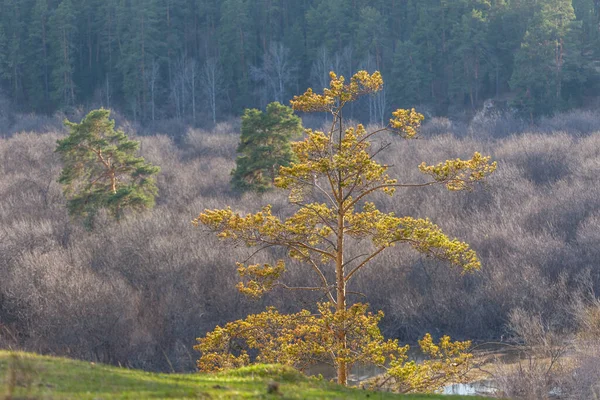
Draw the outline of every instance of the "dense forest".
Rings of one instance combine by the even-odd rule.
[[[78,106],[102,106],[117,109],[138,123],[174,117],[192,123],[215,122],[229,115],[239,115],[245,107],[265,106],[270,101],[286,102],[305,87],[327,87],[330,69],[347,76],[360,69],[381,71],[387,83],[385,92],[362,101],[364,106],[353,108],[353,117],[376,123],[396,107],[416,106],[432,115],[469,116],[489,98],[519,110],[528,118],[589,104],[598,93],[600,60],[599,0],[147,0],[0,0],[0,89],[18,111],[50,113]]]

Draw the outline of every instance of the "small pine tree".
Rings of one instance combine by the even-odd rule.
[[[405,244],[426,255],[446,260],[466,273],[480,269],[480,262],[475,252],[465,243],[447,236],[428,219],[396,216],[393,212],[381,212],[374,201],[377,193],[392,195],[396,191],[442,184],[452,191],[469,190],[495,170],[496,163],[478,153],[468,160],[453,159],[434,165],[421,164],[418,168],[427,177],[421,181],[402,183],[388,175],[388,166],[375,160],[382,149],[371,146],[375,135],[387,132],[409,139],[416,136],[424,116],[413,110],[396,109],[386,127],[370,131],[362,125],[350,126],[344,118],[343,109],[362,96],[375,94],[384,87],[380,72],[359,71],[348,81],[332,72],[330,86],[319,95],[310,89],[290,102],[295,110],[305,112],[330,112],[334,121],[328,131],[305,130],[305,140],[291,144],[295,159],[289,166],[281,166],[274,186],[289,191],[289,204],[297,210],[282,217],[273,213],[271,205],[266,205],[257,213],[242,215],[231,209],[207,209],[192,222],[196,225],[204,225],[217,234],[219,238],[250,247],[260,247],[252,254],[275,247],[287,250],[288,256],[312,274],[314,281],[309,286],[291,287],[285,281],[285,260],[270,264],[237,264],[237,271],[243,281],[237,285],[240,292],[256,298],[277,287],[322,294],[327,303],[317,303],[318,316],[309,311],[283,315],[274,309],[219,327],[198,340],[197,350],[203,352],[197,366],[204,371],[215,371],[247,364],[253,359],[259,362],[286,364],[304,368],[313,363],[322,362],[335,366],[338,384],[346,385],[353,364],[373,364],[388,370],[379,384],[402,391],[438,391],[445,383],[459,380],[465,376],[471,356],[467,351],[470,342],[453,342],[445,335],[437,345],[428,334],[419,343],[421,350],[431,359],[419,364],[408,360],[408,347],[400,345],[397,340],[385,340],[378,327],[382,313],[370,313],[366,304],[358,303],[352,289],[362,270],[370,267],[373,259],[399,245]],[[233,343],[243,343],[242,348],[233,352]],[[356,256],[356,246],[364,242],[360,255]]]
[[[303,129],[300,118],[294,115],[292,109],[277,102],[268,104],[266,113],[256,109],[246,109],[242,118],[241,139],[237,151],[241,154],[236,161],[236,167],[232,172],[232,184],[237,190],[263,192],[269,190],[272,186],[280,166],[288,166],[293,159],[293,153],[291,148],[290,141],[294,136],[299,136]]]
[[[154,175],[160,171],[159,167],[147,163],[143,157],[136,156],[140,143],[129,139],[123,131],[114,129],[115,121],[109,119],[110,111],[105,109],[98,109],[90,112],[79,124],[65,120],[65,124],[70,130],[69,136],[57,142],[56,152],[61,156],[64,166],[57,182],[62,183],[64,193],[68,201],[67,206],[70,215],[84,218],[87,225],[91,226],[94,216],[99,209],[106,209],[112,217],[118,220],[122,217],[125,209],[141,210],[153,207],[158,190],[155,184]]]

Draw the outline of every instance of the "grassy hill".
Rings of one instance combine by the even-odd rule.
[[[465,398],[460,396],[420,395],[406,396],[344,388],[332,383],[307,377],[288,367],[268,365],[256,365],[220,374],[160,374],[54,357],[42,356],[30,353],[0,351],[0,399],[147,399],[230,399],[247,398],[300,399],[397,399],[416,400],[455,399]],[[268,394],[270,385],[277,386],[276,393]],[[473,400],[477,397],[467,397]]]

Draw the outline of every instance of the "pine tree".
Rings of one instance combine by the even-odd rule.
[[[77,52],[78,64],[75,69],[76,81],[80,99],[85,100],[90,99],[95,93],[96,88],[103,88],[103,82],[105,77],[104,66],[101,61],[99,52],[100,48],[99,37],[99,31],[103,24],[101,11],[104,5],[104,0],[79,0],[75,7],[76,23],[80,30],[77,35],[78,41]]]
[[[49,12],[47,0],[37,0],[32,11],[32,22],[29,27],[29,33],[27,51],[27,81],[28,93],[31,105],[37,110],[41,110],[48,111],[50,98],[50,87],[49,34]]]
[[[0,4],[0,22],[5,34],[0,33],[4,37],[0,39],[1,52],[0,61],[4,64],[0,66],[0,78],[4,78],[7,82],[7,92],[17,103],[21,103],[25,99],[24,82],[24,67],[26,62],[25,53],[25,38],[26,34],[25,27],[26,23],[25,16],[25,11],[28,6],[27,2],[15,0],[4,0],[4,4]]]
[[[274,309],[217,328],[200,339],[196,348],[202,352],[197,366],[204,370],[217,370],[250,363],[250,349],[260,362],[275,362],[304,367],[320,360],[336,367],[338,384],[346,385],[352,365],[360,362],[374,364],[388,370],[384,382],[392,382],[402,391],[439,389],[440,381],[460,377],[469,355],[465,353],[469,343],[451,343],[449,337],[442,338],[439,346],[433,344],[429,335],[420,342],[424,351],[432,350],[439,359],[419,364],[407,362],[406,347],[400,347],[397,340],[384,340],[377,325],[383,315],[368,313],[366,305],[357,302],[351,293],[351,286],[373,259],[397,245],[404,244],[430,256],[445,260],[466,272],[480,269],[480,262],[476,254],[467,244],[447,236],[430,220],[396,216],[379,210],[375,203],[377,193],[392,195],[396,189],[405,190],[433,185],[443,185],[454,191],[470,189],[495,170],[496,164],[477,153],[469,160],[453,159],[434,165],[420,164],[419,169],[427,178],[420,182],[402,183],[388,175],[388,166],[379,163],[375,158],[382,148],[372,148],[372,142],[377,134],[387,131],[408,139],[415,137],[424,116],[413,110],[396,110],[386,127],[369,132],[363,125],[351,126],[343,117],[343,108],[360,96],[372,94],[382,89],[383,81],[379,72],[360,71],[347,81],[331,72],[331,86],[318,95],[310,89],[291,101],[294,110],[305,112],[330,112],[334,121],[327,132],[306,130],[306,139],[291,145],[297,159],[288,166],[282,166],[275,181],[277,187],[289,191],[289,204],[296,211],[284,217],[273,213],[270,204],[255,214],[241,215],[230,208],[205,210],[193,223],[205,225],[222,239],[257,248],[253,255],[265,249],[276,247],[286,250],[289,257],[305,267],[314,278],[308,287],[290,287],[284,282],[285,262],[249,265],[238,263],[238,272],[243,280],[237,287],[243,293],[256,298],[277,287],[321,293],[328,303],[317,304],[318,316],[308,311],[283,316]],[[369,249],[361,255],[351,254],[355,244],[370,241]],[[248,346],[231,353],[232,342],[238,339]]]
[[[136,154],[138,152],[140,143],[129,139],[123,131],[114,129],[115,121],[109,119],[110,111],[105,109],[91,111],[79,124],[65,120],[65,125],[71,130],[68,137],[58,141],[56,151],[60,156],[64,165],[58,181],[63,185],[63,189],[68,201],[67,206],[70,215],[82,218],[88,226],[92,227],[94,217],[100,209],[106,209],[112,217],[119,220],[128,208],[137,211],[153,207],[157,189],[154,177],[161,169],[152,165]]]
[[[147,117],[146,112],[150,106],[150,91],[148,87],[149,77],[152,70],[152,63],[161,51],[160,36],[158,31],[160,10],[159,4],[157,0],[142,1],[138,0],[123,6],[119,9],[120,19],[118,24],[119,34],[123,42],[120,54],[119,68],[122,78],[122,87],[124,98],[135,120],[140,116],[142,120]]]
[[[468,102],[472,110],[479,106],[481,89],[484,78],[494,61],[486,42],[487,36],[488,19],[490,4],[484,0],[470,0],[465,6],[461,13],[460,23],[454,26],[450,43],[452,50],[453,71],[450,92],[459,104],[464,102],[465,97],[469,98]]]
[[[98,19],[100,23],[98,26],[98,31],[99,51],[102,56],[103,64],[103,73],[98,84],[101,88],[102,98],[102,104],[108,108],[112,108],[112,102],[113,94],[116,90],[116,79],[118,75],[118,68],[116,68],[120,63],[120,56],[119,47],[122,42],[119,35],[120,31],[119,17],[117,0],[105,0],[100,3],[98,10]]]
[[[7,79],[8,75],[9,76],[8,72],[7,53],[8,55],[7,46],[7,42],[5,30],[1,20],[0,22],[0,84]]]
[[[302,127],[300,118],[294,115],[292,109],[274,101],[268,105],[265,113],[256,109],[247,109],[242,117],[241,138],[237,153],[241,154],[236,161],[236,167],[232,172],[232,184],[236,189],[244,191],[251,190],[259,192],[264,192],[272,187],[280,166],[287,166],[293,159],[290,140],[302,132]]]
[[[411,41],[397,42],[393,58],[393,64],[390,76],[390,84],[392,96],[392,101],[399,106],[406,108],[411,108],[420,103],[422,96],[421,91],[425,84],[427,79],[424,75],[425,66],[418,48]]]
[[[422,61],[422,68],[420,72],[421,77],[420,82],[423,94],[422,101],[438,101],[439,91],[440,86],[437,82],[438,72],[441,68],[440,66],[443,32],[440,32],[440,24],[442,12],[439,0],[422,0],[416,6],[416,19],[410,38],[412,43],[419,49],[418,56]]]
[[[292,78],[285,86],[285,94],[289,96],[312,82],[311,67],[328,57],[327,71],[334,69],[348,76],[358,68],[379,69],[386,78],[386,97],[397,106],[414,104],[415,98],[435,113],[445,115],[465,107],[476,108],[487,98],[509,92],[526,113],[541,114],[560,108],[582,105],[597,94],[600,83],[596,69],[600,55],[600,1],[594,0],[315,0],[306,1],[234,0],[0,0],[0,89],[20,110],[52,112],[55,108],[99,101],[108,107],[118,107],[138,121],[175,117],[192,117],[196,107],[186,105],[194,101],[181,76],[180,59],[196,60],[200,66],[210,59],[217,59],[223,73],[223,100],[213,114],[238,113],[249,107],[262,106],[282,96],[265,96],[265,80],[252,80],[252,66],[264,67],[274,44],[279,43],[287,50],[286,63],[298,67],[293,75],[288,67],[282,70]],[[350,117],[366,119],[368,114],[364,99],[350,106]],[[403,50],[410,50],[409,59],[402,60]]]
[[[539,8],[534,15],[515,58],[514,72],[511,78],[511,87],[519,92],[519,101],[517,105],[532,119],[536,115],[550,113],[562,104],[562,87],[565,81],[564,70],[565,63],[568,53],[580,51],[573,40],[571,32],[575,15],[571,0],[548,0],[540,4]]]
[[[380,12],[373,7],[369,6],[360,9],[359,20],[359,26],[357,32],[357,49],[359,57],[364,58],[371,54],[374,56],[375,65],[375,69],[380,70],[382,69],[383,56],[383,41],[386,36],[384,32],[383,18]]]
[[[51,17],[49,23],[52,40],[52,74],[53,98],[61,104],[67,106],[75,105],[75,91],[76,91],[74,79],[75,69],[75,59],[74,52],[77,29],[75,22],[75,14],[71,0],[62,0]]]
[[[248,0],[224,0],[221,4],[221,16],[219,30],[219,41],[229,50],[221,53],[222,62],[224,75],[226,82],[230,83],[231,95],[235,102],[233,106],[238,109],[249,104],[248,98],[250,91],[249,85],[250,81],[248,66],[252,63],[251,54],[251,39],[248,34],[252,31],[252,21],[249,17],[251,8],[250,4]]]

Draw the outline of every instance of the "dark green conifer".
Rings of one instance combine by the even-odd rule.
[[[293,156],[290,141],[294,136],[298,136],[302,131],[301,119],[294,115],[292,109],[277,102],[268,104],[266,113],[256,109],[246,109],[242,117],[241,138],[237,151],[241,154],[236,161],[236,167],[232,172],[232,184],[237,190],[264,192],[271,188],[280,166],[288,166],[292,160]]]
[[[159,167],[152,165],[136,154],[139,149],[140,143],[127,137],[123,131],[114,129],[115,121],[109,119],[110,111],[105,109],[98,109],[90,112],[79,124],[65,120],[65,124],[70,130],[69,136],[57,142],[56,152],[60,155],[64,166],[58,181],[62,184],[70,215],[83,218],[88,226],[92,226],[94,215],[101,209],[106,209],[111,216],[118,220],[123,216],[125,210],[130,209],[137,211],[153,207],[157,190],[154,175],[161,171]]]

